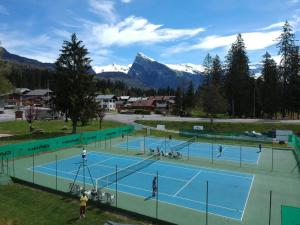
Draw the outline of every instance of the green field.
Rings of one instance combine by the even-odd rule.
[[[65,198],[61,196],[16,184],[13,184],[5,186],[0,186],[0,225],[47,225],[82,224],[90,225],[103,224],[108,220],[125,223],[142,224],[147,224],[118,214],[113,213],[94,207],[88,206],[85,220],[79,220],[79,204],[75,199]]]
[[[29,124],[25,121],[16,121],[0,122],[0,133],[6,134],[10,134],[15,135],[12,137],[0,138],[0,145],[28,140],[41,139],[53,137],[66,135],[70,134],[72,130],[72,125],[70,120],[67,124],[63,121],[57,120],[50,121],[35,121],[32,126],[36,129],[41,129],[46,133],[42,134],[31,134],[29,131]],[[99,130],[99,121],[91,121],[88,125],[84,126],[77,126],[77,133],[89,131]],[[113,121],[105,121],[105,119],[102,123],[102,129],[116,128],[123,124]],[[66,127],[66,129],[62,128]]]

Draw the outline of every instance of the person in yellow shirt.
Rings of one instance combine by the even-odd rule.
[[[85,213],[86,207],[88,200],[88,199],[85,193],[83,193],[83,194],[80,198],[80,218],[85,218]]]

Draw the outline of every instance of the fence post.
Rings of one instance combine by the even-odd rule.
[[[206,225],[208,225],[208,181],[206,181]]]
[[[144,135],[144,149],[143,147],[144,151],[144,155],[146,152],[146,142],[145,144],[146,139]]]
[[[213,165],[213,144],[212,142],[211,153],[211,161]]]
[[[271,161],[271,171],[273,172],[274,156],[274,148],[272,147]]]
[[[116,190],[116,194],[115,192],[116,198],[116,207],[118,207],[118,167],[116,163],[116,179],[115,177],[116,181],[116,188],[115,186]]]
[[[56,175],[55,173],[56,179],[55,184],[56,190],[57,192],[58,187],[57,189],[58,185],[58,166],[57,162],[58,164],[57,159],[57,154],[55,155],[55,159],[56,165],[55,163],[56,169]]]
[[[271,225],[271,216],[272,202],[272,190],[270,190],[270,197],[269,210],[269,225]]]
[[[240,169],[242,165],[242,147],[240,145]]]
[[[13,177],[15,177],[15,166],[14,155],[14,151],[13,153],[12,159],[13,161]]]
[[[159,185],[158,174],[158,170],[157,172],[157,176],[156,174],[157,179],[157,183],[156,198],[156,221],[158,225],[158,199],[159,187],[158,183]]]
[[[32,179],[33,185],[35,182],[35,178],[34,180],[35,176],[34,177],[35,173],[35,155],[33,150],[32,159],[32,163],[33,165],[32,166],[33,170],[32,168],[33,172],[32,177],[33,175]]]
[[[127,135],[127,152],[128,150],[128,133]]]

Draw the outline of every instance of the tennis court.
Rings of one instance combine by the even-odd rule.
[[[172,163],[164,162],[155,160],[146,166],[124,177],[118,181],[118,191],[137,197],[143,198],[146,201],[156,201],[151,197],[152,191],[151,186],[153,177],[158,173],[158,199],[160,202],[190,209],[197,211],[205,211],[206,207],[206,182],[208,182],[208,212],[220,216],[237,220],[242,220],[249,196],[254,178],[254,176],[249,174],[225,171]],[[143,163],[143,159],[139,157],[127,156],[122,156],[114,154],[98,152],[89,152],[87,157],[88,161],[88,165],[94,182],[99,181],[100,187],[106,175],[113,174],[118,165],[118,173],[124,171],[123,169],[140,162]],[[57,171],[58,177],[68,180],[73,181],[78,170],[79,164],[81,159],[80,155],[76,155],[60,160],[56,163],[55,161],[28,168],[28,170],[33,170],[38,173],[51,176],[55,176]],[[79,172],[78,181],[82,183],[84,178],[82,169]],[[107,188],[114,190],[116,183],[109,183]],[[93,181],[86,175],[85,182],[91,185]],[[135,143],[139,143],[138,139]]]
[[[222,144],[223,151],[221,156],[218,156],[219,150],[219,144],[206,143],[202,142],[193,142],[186,146],[180,150],[181,154],[185,156],[190,155],[188,156],[195,157],[210,158],[213,156],[217,160],[225,160],[230,161],[237,162],[241,161],[246,163],[257,164],[259,160],[260,154],[258,152],[258,148],[253,147],[243,146],[228,145]],[[153,149],[156,150],[158,146],[161,151],[169,152],[178,145],[184,144],[185,141],[173,139],[172,140],[154,137],[138,137],[128,141],[128,146],[126,140],[114,146],[121,148],[127,148],[130,150],[136,150],[141,151],[144,145],[145,150]]]

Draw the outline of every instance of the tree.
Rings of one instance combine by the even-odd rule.
[[[72,122],[72,132],[76,134],[77,122],[83,118],[88,119],[94,116],[96,111],[96,104],[95,100],[96,90],[96,83],[93,76],[89,74],[91,60],[88,56],[88,51],[79,39],[77,39],[76,34],[72,34],[70,41],[64,41],[62,46],[61,53],[55,64],[57,72],[54,77],[54,83],[53,90],[54,94],[53,101],[56,110],[63,112],[66,116],[70,118]],[[95,113],[90,113],[86,114],[87,110]]]
[[[179,87],[178,86],[175,94],[175,99],[174,112],[175,115],[180,115],[184,109],[183,108],[183,93],[181,88]]]
[[[186,107],[186,109],[191,110],[195,105],[195,101],[194,96],[195,98],[194,94],[195,95],[193,83],[191,80],[190,83],[188,87],[188,89],[184,98],[184,103]]]
[[[283,27],[282,33],[278,39],[277,47],[279,48],[278,54],[281,55],[281,59],[279,67],[280,73],[280,81],[282,86],[281,101],[281,111],[283,116],[285,116],[288,110],[291,110],[291,105],[289,101],[291,92],[288,90],[290,89],[289,85],[291,80],[291,76],[295,76],[299,70],[299,65],[297,62],[298,55],[297,54],[298,50],[295,44],[295,35],[292,28],[290,24],[286,21]]]
[[[262,107],[263,113],[268,115],[267,116],[270,118],[272,118],[278,110],[279,108],[280,95],[278,70],[277,67],[276,62],[272,59],[270,54],[267,51],[266,53],[263,57],[263,62],[262,60],[263,65],[262,72],[262,97],[261,95],[262,101]]]
[[[39,114],[39,110],[32,104],[27,108],[25,110],[25,117],[27,121],[29,124],[29,131],[32,132],[34,130],[32,126],[33,121],[36,120],[37,120]]]
[[[0,44],[0,94],[5,94],[10,91],[13,87],[9,80],[7,78],[10,73],[10,69],[9,65],[2,61],[3,48],[2,50],[1,45],[1,41]]]
[[[245,45],[243,40],[241,34],[237,34],[237,39],[232,45],[226,57],[226,70],[225,87],[227,99],[230,106],[230,113],[233,117],[238,116],[247,116],[251,115],[251,105],[253,101],[251,101],[253,94],[252,90],[254,90],[251,86],[251,81],[249,69],[249,60],[246,51]]]
[[[210,129],[212,129],[213,123],[213,119],[218,113],[222,113],[226,112],[227,106],[225,98],[221,95],[220,90],[220,86],[212,82],[212,83],[209,84],[204,86],[203,87],[201,91],[201,99],[203,111],[207,113],[210,119]]]
[[[213,83],[216,84],[220,86],[222,85],[222,81],[223,71],[221,61],[218,55],[216,55],[212,60],[211,77]]]
[[[105,109],[99,105],[98,106],[97,110],[97,114],[99,121],[99,129],[102,130],[102,122],[105,116]]]

